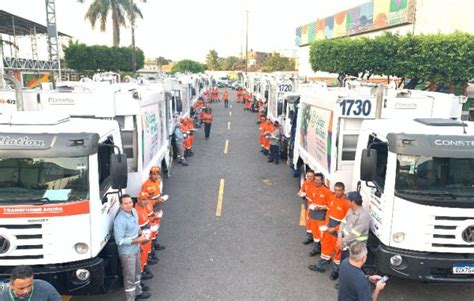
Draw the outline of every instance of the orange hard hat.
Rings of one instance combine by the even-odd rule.
[[[147,192],[143,191],[141,191],[138,195],[138,200],[148,200],[149,198],[149,194]]]
[[[161,171],[160,167],[154,166],[152,168],[151,166],[150,173],[151,174],[153,174],[158,173],[158,175]]]

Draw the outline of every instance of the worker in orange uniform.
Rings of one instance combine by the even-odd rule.
[[[265,125],[267,120],[266,116],[263,116],[263,114],[260,118],[260,124],[259,122],[260,127],[259,128],[259,143],[261,147],[261,148],[260,152],[264,153],[265,150],[264,145],[264,135],[266,130]]]
[[[196,130],[194,127],[193,120],[193,118],[187,118],[188,129],[189,133],[189,141],[190,145],[189,154],[191,156],[193,155],[193,151],[192,150],[194,139],[193,137]]]
[[[181,118],[180,120],[181,126],[180,124],[180,129],[183,134],[184,138],[183,146],[184,150],[184,156],[187,157],[192,156],[192,154],[190,154],[191,144],[191,140],[190,129],[187,118]]]
[[[226,89],[223,94],[224,107],[227,108],[228,108],[229,100],[229,94]]]
[[[250,92],[247,92],[244,96],[244,110],[250,111],[251,107],[251,100],[252,96]]]
[[[345,217],[350,208],[349,203],[344,194],[345,186],[341,181],[334,184],[334,193],[330,198],[327,214],[326,225],[322,226],[323,232],[321,244],[321,259],[315,264],[308,267],[311,270],[323,273],[325,272],[325,267],[330,264],[331,258],[335,266],[329,277],[332,281],[338,279],[338,266],[340,265],[341,257],[341,251],[339,247],[337,247],[337,243],[339,227],[341,222]]]
[[[152,202],[153,212],[157,213],[159,210],[158,206],[162,204],[165,201],[161,194],[161,179],[160,174],[161,170],[158,166],[154,166],[150,168],[149,177],[142,186],[141,191],[147,192],[149,196],[150,202]],[[165,249],[165,246],[158,244],[160,243],[155,242],[153,247],[157,250],[161,250]]]
[[[213,121],[213,117],[212,112],[210,109],[211,108],[206,108],[204,111],[202,119],[204,123],[205,129],[205,140],[208,140],[210,135],[211,126]]]
[[[196,120],[197,126],[200,127],[201,121],[201,114],[203,109],[205,105],[204,101],[202,97],[199,97],[193,105],[192,108],[194,113],[194,117]]]
[[[304,199],[305,217],[305,222],[307,239],[303,241],[303,244],[306,245],[311,243],[314,242],[313,237],[312,231],[310,225],[308,213],[308,200],[306,196],[306,195],[312,191],[310,190],[315,188],[316,184],[314,180],[315,179],[315,175],[314,171],[310,170],[308,170],[305,176],[305,180],[301,186],[301,188],[297,194],[299,196]]]
[[[270,153],[270,136],[274,129],[273,123],[269,119],[265,119],[267,120],[261,125],[263,128],[263,148],[264,148],[263,152],[265,156],[268,156]]]
[[[135,207],[138,217],[138,222],[141,230],[144,235],[148,239],[146,243],[140,245],[141,259],[141,269],[144,276],[148,278],[153,275],[146,275],[150,273],[149,271],[145,271],[145,267],[148,263],[148,265],[156,264],[158,261],[152,258],[148,258],[151,252],[152,248],[151,235],[149,215],[147,204],[149,197],[148,193],[142,191],[139,193]]]
[[[326,219],[326,214],[331,193],[324,185],[324,175],[318,172],[315,176],[315,188],[310,190],[306,195],[308,202],[308,213],[310,226],[313,236],[314,245],[314,249],[310,252],[309,256],[315,256],[321,252],[321,244],[322,234],[320,230],[321,226],[325,225]]]
[[[243,92],[242,88],[239,88],[237,91],[237,101],[235,102],[240,103],[241,103],[243,98]]]

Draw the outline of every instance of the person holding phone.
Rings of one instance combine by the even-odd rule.
[[[344,260],[341,264],[339,274],[339,280],[338,301],[376,301],[380,293],[384,288],[389,277],[382,277],[379,275],[374,275],[370,276],[366,275],[362,269],[362,267],[365,263],[367,259],[367,248],[365,242],[357,242],[350,246],[350,253],[349,258]],[[376,285],[373,292],[371,292],[371,283]]]

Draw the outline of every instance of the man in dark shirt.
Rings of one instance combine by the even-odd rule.
[[[60,295],[54,287],[46,281],[37,279],[33,279],[33,271],[31,267],[23,265],[22,266],[18,266],[12,269],[10,279],[9,286],[1,293],[0,298],[1,301],[31,300],[32,301],[38,300],[45,301],[61,301],[62,299]]]
[[[376,301],[380,292],[384,289],[385,283],[380,281],[382,277],[378,275],[368,276],[365,274],[361,268],[367,259],[367,249],[365,243],[361,242],[356,242],[350,248],[350,257],[341,263],[339,274],[339,282],[338,301]],[[373,293],[371,293],[371,288],[370,283],[374,283],[376,285]]]

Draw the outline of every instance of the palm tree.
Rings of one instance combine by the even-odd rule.
[[[94,28],[97,21],[100,21],[100,30],[105,32],[108,14],[111,13],[112,18],[113,38],[113,46],[118,46],[120,42],[120,26],[126,26],[126,20],[125,15],[127,15],[129,21],[138,17],[143,18],[143,15],[133,0],[95,0],[89,7],[85,15],[85,19],[88,19],[91,23],[92,28]],[[132,5],[133,17],[130,13],[130,1],[132,1]]]

